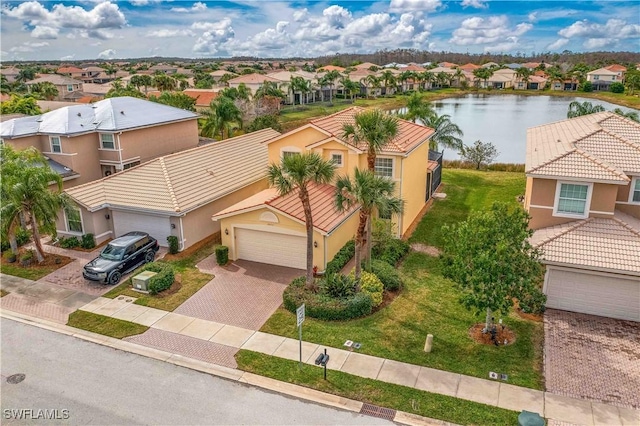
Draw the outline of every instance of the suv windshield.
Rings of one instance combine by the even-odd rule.
[[[114,246],[109,244],[101,251],[100,257],[109,260],[121,260],[124,252],[124,247],[118,246]]]

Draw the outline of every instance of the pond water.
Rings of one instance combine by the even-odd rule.
[[[503,95],[472,94],[461,97],[444,99],[432,102],[438,115],[446,114],[450,115],[453,122],[459,126],[464,133],[463,140],[465,144],[470,145],[477,140],[494,144],[500,154],[494,162],[513,163],[525,163],[526,135],[527,128],[562,120],[566,118],[567,111],[570,103],[574,101],[584,102],[588,101],[595,105],[601,105],[607,110],[619,108],[626,112],[635,110],[598,100],[578,97]],[[444,149],[444,158],[451,160],[460,158],[454,150]]]

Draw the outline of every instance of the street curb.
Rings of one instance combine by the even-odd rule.
[[[154,359],[215,376],[286,395],[302,400],[357,413],[361,410],[364,403],[346,398],[309,388],[230,368],[193,359],[180,355],[140,345],[46,320],[7,310],[0,310],[0,317],[70,336],[93,343],[130,353]],[[448,426],[453,424],[408,413],[397,411],[393,421],[397,423],[413,426]]]

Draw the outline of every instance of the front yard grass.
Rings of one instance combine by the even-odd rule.
[[[522,319],[513,314],[503,320],[516,332],[516,341],[513,345],[497,347],[477,344],[468,335],[470,326],[483,321],[483,316],[466,310],[458,301],[459,294],[451,282],[441,275],[439,259],[417,252],[410,252],[399,268],[405,282],[405,289],[391,304],[370,316],[346,322],[327,322],[306,318],[303,328],[303,340],[338,348],[347,340],[363,343],[360,352],[376,356],[483,378],[487,378],[489,371],[508,374],[510,384],[537,389],[543,389],[541,369],[543,328],[542,324]],[[525,174],[501,172],[485,172],[445,169],[443,175],[444,189],[448,198],[437,201],[421,222],[410,241],[440,247],[442,236],[440,229],[443,224],[464,220],[471,210],[488,208],[494,200],[516,203],[516,196],[524,192]],[[260,331],[296,338],[296,316],[280,307]],[[434,334],[433,351],[428,354],[422,350],[427,334]]]
[[[235,355],[239,369],[286,382],[296,384],[352,399],[380,406],[428,417],[435,418],[463,425],[472,424],[509,425],[517,424],[517,412],[411,388],[360,377],[338,371],[328,370],[326,382],[323,378],[322,368],[304,364],[300,370],[297,362],[245,350],[241,350]]]
[[[73,259],[61,255],[45,254],[45,260],[42,264],[38,264],[35,258],[30,266],[21,266],[20,262],[18,261],[11,263],[2,258],[0,272],[5,274],[36,281],[70,263],[73,262]],[[59,263],[56,263],[56,259],[59,259]]]
[[[67,325],[73,327],[100,334],[120,339],[134,335],[142,334],[149,329],[149,327],[131,322],[105,316],[89,312],[79,310],[70,314]]]

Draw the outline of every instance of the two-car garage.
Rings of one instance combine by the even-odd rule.
[[[546,307],[625,320],[640,321],[640,277],[619,274],[595,272],[549,266],[545,280],[544,291],[547,296]]]

